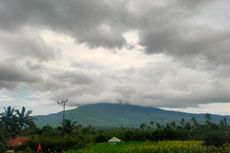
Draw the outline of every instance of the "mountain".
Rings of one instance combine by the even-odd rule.
[[[77,121],[78,124],[85,126],[91,125],[97,127],[139,127],[143,123],[149,123],[150,121],[162,123],[172,122],[173,121],[180,122],[181,118],[183,118],[187,121],[190,121],[192,117],[195,117],[198,122],[204,122],[205,118],[205,114],[195,114],[180,112],[163,110],[158,108],[150,107],[144,107],[135,105],[123,104],[119,104],[99,103],[101,104],[96,104],[84,105],[79,107],[75,109],[69,110],[66,111],[66,118],[72,120]],[[58,112],[53,114],[45,115],[34,116],[36,125],[40,127],[48,124],[52,126],[58,126],[62,120],[62,112]],[[219,115],[213,115],[212,113],[211,117],[214,122],[219,123],[223,116]],[[226,116],[229,121],[230,116]]]

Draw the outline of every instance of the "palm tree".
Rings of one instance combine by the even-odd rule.
[[[198,126],[198,123],[195,118],[196,117],[192,117],[191,120],[193,130],[194,128],[195,130]]]
[[[154,122],[152,121],[150,121],[150,126],[153,130],[154,128]]]
[[[205,114],[205,118],[206,122],[205,120],[206,124],[206,125],[210,126],[211,124],[212,118],[211,120],[211,115],[208,113]]]
[[[17,135],[19,130],[18,127],[17,122],[15,109],[13,107],[9,106],[8,107],[4,107],[4,112],[0,114],[0,119],[6,130],[9,134],[9,135],[13,137]]]
[[[16,118],[15,109],[13,107],[9,106],[6,108],[4,106],[4,112],[0,114],[0,119],[1,121],[6,127],[9,131],[10,132],[14,131],[17,127]]]
[[[63,124],[62,129],[62,133],[64,134],[68,134],[72,133],[73,130],[76,124],[76,122],[68,119],[65,119],[63,123],[61,124]]]
[[[225,117],[223,118],[224,124],[224,126],[227,126],[227,118]]]
[[[181,118],[181,120],[180,124],[183,129],[185,125],[185,119],[183,118]]]
[[[141,131],[142,130],[145,130],[147,126],[145,123],[142,123],[140,126]]]
[[[29,127],[34,126],[33,118],[30,116],[32,113],[32,111],[31,110],[27,111],[26,110],[24,106],[23,106],[21,110],[21,112],[18,110],[16,110],[16,117],[19,129],[25,128]]]

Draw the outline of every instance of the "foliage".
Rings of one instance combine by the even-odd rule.
[[[6,149],[6,142],[8,135],[7,130],[6,130],[4,125],[0,122],[0,152],[4,152]]]
[[[229,135],[230,133],[226,133],[218,131],[210,131],[205,137],[204,141],[206,142],[204,144],[208,146],[211,146],[222,147],[228,143],[230,142],[230,135]]]
[[[32,150],[36,151],[38,143],[39,144],[41,144],[43,152],[45,152],[48,150],[52,151],[53,152],[60,152],[64,150],[67,150],[71,148],[77,149],[82,148],[86,146],[86,144],[83,138],[82,137],[64,136],[65,137],[59,136],[33,136],[30,141],[26,144],[26,146],[31,148]]]
[[[57,135],[57,131],[55,129],[48,125],[45,126],[41,128],[43,129],[37,129],[39,130],[38,133],[39,134],[41,134],[49,136],[53,136]]]
[[[4,108],[4,112],[0,114],[0,120],[5,126],[7,130],[10,134],[13,137],[19,134],[24,129],[31,127],[35,127],[35,123],[34,125],[33,118],[29,115],[31,115],[32,111],[27,111],[27,113],[25,107],[22,107],[21,113],[19,110],[15,110],[13,107],[9,106],[6,108]]]
[[[15,113],[16,115],[15,109],[10,106],[6,107],[8,108],[4,108],[4,112],[0,114],[0,119],[2,123],[3,124],[4,124],[8,132],[13,135],[18,131],[16,120],[17,120],[16,117]]]
[[[100,143],[105,142],[109,139],[107,138],[103,135],[97,135],[95,139],[95,142]]]
[[[161,140],[161,141],[164,140],[188,140],[190,137],[190,132],[186,131],[187,130],[169,129],[159,129],[155,131],[154,131],[152,135],[152,140],[156,141]]]
[[[30,115],[32,114],[32,111],[30,110],[26,112],[26,111],[25,107],[22,107],[21,112],[19,110],[15,110],[16,112],[16,119],[19,129],[22,129],[24,126],[24,128],[36,126],[35,125],[33,121],[33,119]]]
[[[227,119],[223,118],[219,123],[213,122],[212,116],[208,114],[204,115],[204,122],[200,123],[194,117],[189,120],[182,118],[179,123],[175,121],[163,124],[158,123],[155,121],[140,124],[139,128],[96,128],[90,125],[86,127],[76,124],[75,121],[67,119],[62,123],[60,127],[55,128],[48,125],[40,128],[36,128],[31,117],[31,111],[26,111],[25,106],[20,110],[16,110],[12,107],[4,108],[4,112],[0,114],[0,148],[0,152],[3,152],[5,148],[8,136],[12,137],[18,134],[30,137],[30,141],[26,144],[17,149],[27,152],[32,152],[36,150],[38,144],[41,143],[43,148],[43,152],[47,152],[47,148],[53,152],[60,152],[72,149],[75,151],[70,151],[67,153],[80,152],[85,153],[94,152],[98,152],[101,150],[105,152],[122,152],[126,153],[133,152],[144,152],[149,153],[156,152],[160,153],[173,151],[178,153],[183,152],[196,152],[200,153],[213,152],[220,152],[224,153],[229,150],[230,138],[230,127],[227,123]],[[125,144],[112,145],[104,144],[91,145],[91,147],[78,151],[81,148],[83,148],[93,143],[102,143],[115,136],[119,138],[125,142]],[[129,143],[131,142],[140,142],[138,143]],[[196,141],[190,141],[192,140],[198,140]],[[145,143],[139,143],[141,142],[147,142]],[[138,147],[139,144],[142,147]],[[182,140],[184,141],[177,141]]]
[[[59,127],[60,132],[63,134],[71,134],[73,131],[76,124],[76,122],[68,119],[65,119],[64,122],[63,122],[61,127]]]

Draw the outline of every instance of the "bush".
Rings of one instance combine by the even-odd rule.
[[[5,151],[7,147],[6,146],[6,141],[8,137],[8,133],[6,129],[4,128],[3,124],[0,123],[0,153],[1,153]]]
[[[0,142],[0,152],[2,153],[6,151],[6,145],[4,143]]]
[[[167,129],[159,129],[161,130],[157,130],[152,133],[152,140],[155,141],[162,140],[160,141],[165,140],[188,140],[191,136],[189,132],[190,131],[183,130]]]
[[[35,136],[31,138],[31,139],[28,143],[21,147],[22,148],[30,148],[34,151],[38,150],[37,149],[38,144],[40,143],[42,147],[43,152],[61,152],[72,148],[77,149],[78,149],[82,148],[86,146],[85,140],[79,137],[65,136],[66,137],[56,136],[51,136],[47,137],[43,136]]]
[[[127,131],[123,134],[122,139],[125,141],[135,141],[135,137],[134,132],[130,131]]]
[[[213,132],[208,133],[205,137],[204,141],[205,141],[204,145],[208,146],[212,146],[221,147],[230,142],[229,139],[230,141],[229,136],[229,134],[228,134],[221,132],[211,131]]]
[[[95,141],[99,143],[106,142],[107,140],[107,138],[103,135],[98,135],[97,137],[96,135]]]

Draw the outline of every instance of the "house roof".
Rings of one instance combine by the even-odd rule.
[[[8,146],[11,147],[17,147],[22,145],[29,141],[29,138],[25,137],[19,137],[12,139],[8,141]]]
[[[112,137],[112,138],[107,141],[110,142],[121,142],[121,140],[120,139],[116,137]]]

